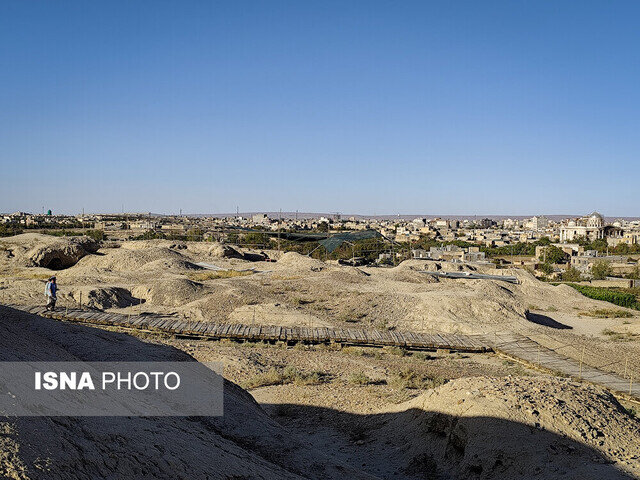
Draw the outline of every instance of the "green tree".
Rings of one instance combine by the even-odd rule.
[[[88,236],[97,241],[100,241],[104,239],[104,231],[100,230],[87,230],[84,234]]]
[[[535,245],[542,246],[550,245],[551,243],[551,239],[550,241],[549,237],[544,236],[535,242],[534,243]]]
[[[553,273],[554,271],[554,267],[550,263],[546,262],[544,263],[543,263],[539,266],[539,270],[543,272],[545,275],[549,275]]]
[[[590,249],[599,251],[600,252],[604,252],[608,249],[608,244],[606,239],[599,239],[595,240],[589,245]]]
[[[566,253],[561,249],[552,245],[544,247],[544,249],[542,257],[547,263],[554,264],[560,263],[564,261],[566,257]]]
[[[593,264],[591,269],[591,273],[594,279],[599,280],[604,279],[610,275],[611,275],[611,266],[609,262],[605,260],[598,260]]]
[[[202,235],[205,234],[203,230],[197,227],[193,227],[189,229],[188,229],[186,233],[186,235],[188,240],[198,240],[202,239]]]
[[[563,281],[574,282],[578,282],[582,280],[582,276],[580,272],[574,267],[569,267],[566,271],[562,273],[562,279]]]

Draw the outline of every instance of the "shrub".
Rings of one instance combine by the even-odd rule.
[[[251,378],[242,384],[244,388],[249,389],[265,386],[276,385],[285,383],[284,378],[275,368],[271,368],[268,372],[256,375]]]
[[[360,371],[361,372],[355,372],[349,375],[349,383],[355,384],[358,385],[367,385],[372,383],[372,381],[367,375]]]
[[[409,368],[404,368],[391,376],[389,383],[393,388],[400,389],[428,389],[437,387],[445,383],[445,380],[439,377],[430,377],[417,374],[415,371]]]

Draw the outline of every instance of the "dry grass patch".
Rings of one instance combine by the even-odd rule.
[[[372,379],[365,374],[366,373],[359,371],[361,372],[355,372],[350,374],[349,379],[349,383],[359,385],[368,385],[373,383]]]
[[[49,272],[41,273],[37,273],[21,270],[16,270],[0,274],[0,278],[14,279],[19,280],[27,280],[31,279],[40,280],[48,280],[51,276],[56,274]]]
[[[582,316],[586,316],[596,318],[630,318],[634,316],[633,313],[624,310],[616,309],[597,309],[597,310],[586,312],[580,312],[579,315]]]
[[[242,384],[243,388],[250,389],[266,386],[277,385],[282,385],[292,383],[296,385],[316,385],[328,382],[330,379],[330,375],[324,372],[319,371],[307,372],[303,372],[292,366],[289,366],[281,370],[272,367],[268,372],[253,376]]]
[[[617,341],[629,341],[635,339],[635,335],[629,332],[619,332],[612,330],[608,329],[604,329],[601,334],[609,336],[612,340]]]
[[[397,389],[417,389],[424,390],[434,388],[444,384],[446,380],[440,377],[430,377],[423,375],[421,375],[409,368],[405,368],[398,371],[390,377],[389,385]]]
[[[191,280],[200,282],[208,280],[230,278],[236,277],[247,276],[253,274],[253,271],[222,270],[217,271],[193,272],[185,275]]]

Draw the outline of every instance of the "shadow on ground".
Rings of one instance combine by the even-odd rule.
[[[573,327],[559,322],[548,316],[531,312],[527,312],[526,316],[527,320],[528,320],[539,325],[545,326],[556,329],[572,329]]]
[[[379,478],[408,479],[457,479],[461,478],[508,479],[538,478],[543,479],[625,479],[634,478],[616,466],[600,452],[582,443],[532,425],[486,416],[456,417],[443,413],[416,408],[394,413],[361,415],[317,407],[291,404],[269,404],[263,406],[273,417],[293,430],[301,432],[319,449],[343,461],[359,467]]]

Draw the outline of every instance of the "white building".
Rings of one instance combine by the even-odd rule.
[[[603,218],[598,212],[594,212],[590,215],[576,220],[571,220],[565,225],[561,226],[560,231],[560,241],[564,243],[567,242],[571,242],[578,237],[584,237],[590,240],[605,238],[605,227]]]

